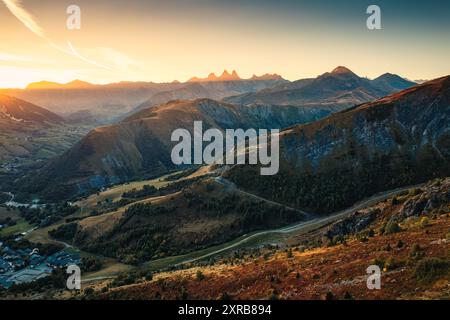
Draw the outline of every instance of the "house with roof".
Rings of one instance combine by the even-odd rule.
[[[48,265],[54,268],[61,268],[66,267],[70,265],[75,264],[77,265],[81,263],[81,259],[79,255],[75,254],[71,254],[64,251],[60,251],[48,257],[47,262]]]
[[[9,289],[13,284],[14,283],[10,281],[6,278],[0,277],[0,287],[7,289]]]
[[[10,263],[7,261],[1,258],[0,259],[0,274],[3,273],[5,273],[12,270],[13,269]]]
[[[40,264],[45,261],[46,258],[40,255],[35,253],[35,254],[30,255],[29,261],[29,265],[31,266],[35,266]]]

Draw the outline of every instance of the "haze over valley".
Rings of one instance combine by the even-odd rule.
[[[450,5],[448,1],[383,1],[369,6],[359,1],[210,1],[79,0],[75,5],[62,1],[0,0],[0,17],[5,30],[0,33],[0,277],[0,300],[24,299],[36,300],[271,300],[260,305],[270,307],[273,300],[450,299],[450,48],[448,39]],[[192,311],[189,301],[177,313]],[[174,310],[165,302],[167,315]]]

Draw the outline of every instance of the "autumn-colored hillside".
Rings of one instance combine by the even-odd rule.
[[[109,299],[274,299],[437,299],[450,297],[449,267],[450,245],[450,178],[429,183],[424,187],[412,190],[354,214],[345,219],[306,234],[289,236],[279,243],[232,253],[206,266],[192,266],[188,269],[154,274],[152,281],[137,280],[141,283],[102,290],[101,298]],[[380,290],[368,290],[366,283],[368,275],[365,270],[371,265],[378,265],[382,270]]]

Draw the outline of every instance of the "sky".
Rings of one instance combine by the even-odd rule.
[[[76,79],[97,83],[132,81],[170,82],[174,80],[184,81],[194,76],[206,77],[211,71],[220,74],[224,69],[235,70],[243,77],[250,77],[254,74],[277,73],[290,80],[317,76],[340,65],[346,66],[359,75],[374,78],[386,72],[395,73],[412,80],[429,79],[450,74],[450,1],[380,0],[376,1],[354,0],[276,0],[80,0],[0,0],[0,88],[25,87],[28,83],[43,80],[64,83]],[[381,8],[381,30],[369,30],[366,25],[367,15],[366,10],[373,3]],[[81,29],[69,30],[65,24],[70,15],[66,12],[69,5],[77,5],[81,10]]]

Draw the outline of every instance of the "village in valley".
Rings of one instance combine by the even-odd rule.
[[[52,254],[48,255],[39,252],[39,248],[34,248],[14,249],[0,242],[0,287],[7,289],[14,285],[31,282],[49,276],[56,269],[65,268],[70,265],[80,265],[81,261],[79,254],[75,253],[71,253],[65,250],[62,250]]]

